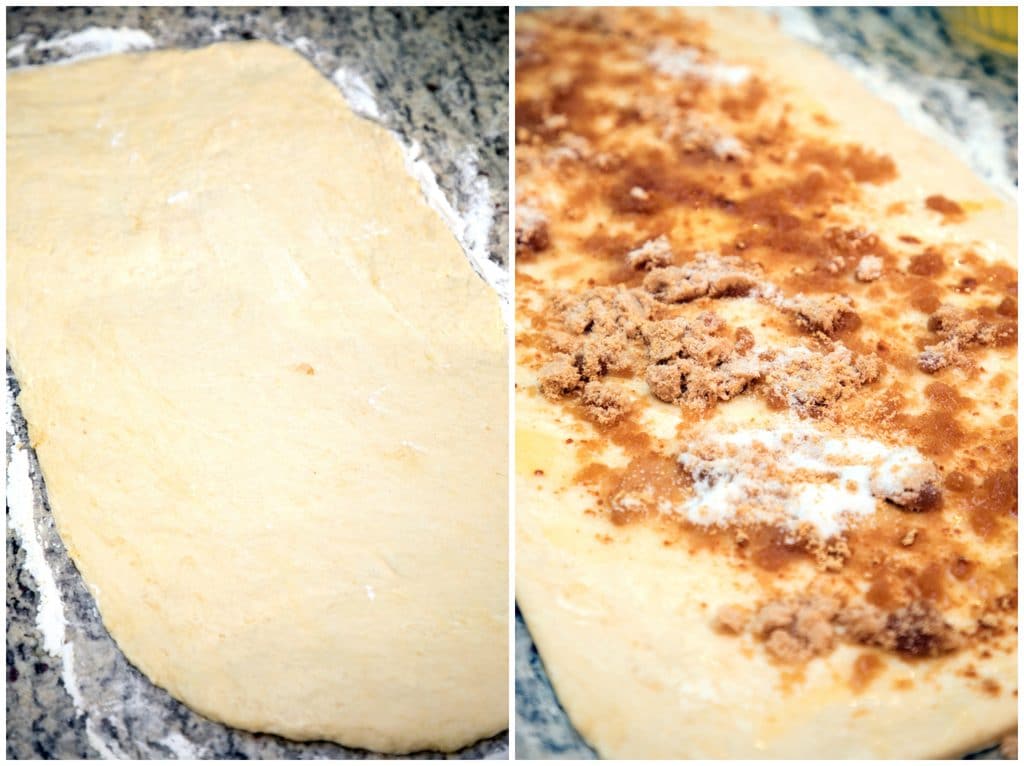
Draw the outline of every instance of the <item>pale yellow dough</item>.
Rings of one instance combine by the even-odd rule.
[[[566,448],[567,441],[601,444],[602,434],[537,393],[537,370],[521,360],[517,370],[516,427],[516,597],[558,697],[575,728],[602,757],[654,759],[685,758],[886,758],[961,757],[968,750],[993,742],[1016,724],[1016,652],[999,651],[984,663],[983,672],[1003,683],[999,694],[984,694],[949,661],[889,662],[869,690],[855,694],[847,681],[858,650],[848,644],[786,676],[757,643],[716,633],[711,616],[722,605],[754,602],[761,590],[755,577],[715,552],[666,547],[658,530],[640,525],[616,528],[594,509],[594,497],[574,478],[593,458],[581,460]],[[853,76],[823,55],[780,33],[763,13],[738,9],[685,8],[685,17],[707,23],[709,45],[731,65],[749,66],[774,87],[784,87],[805,112],[824,111],[835,121],[829,137],[836,143],[855,141],[897,159],[902,177],[876,191],[879,208],[896,199],[917,199],[937,189],[986,204],[955,231],[995,261],[1014,263],[1017,213],[947,150],[917,134],[889,106],[868,93]],[[600,261],[585,252],[572,262],[573,232],[597,229],[585,208],[578,217],[552,220],[552,246],[519,269],[547,285],[569,286],[585,278],[587,265]],[[674,439],[681,409],[654,401],[641,378],[615,384],[631,387],[646,430],[662,439]],[[738,397],[716,409],[711,426],[754,422],[775,428],[784,418],[750,397]],[[898,230],[868,208],[865,225],[892,238],[906,230],[937,237],[947,230],[919,203],[920,211],[906,217]],[[560,165],[547,176],[519,178],[518,190],[558,211]],[[763,310],[754,300],[735,299],[714,308],[733,323],[745,317],[755,328]],[[982,399],[974,423],[1016,415],[1016,402]],[[985,367],[1016,378],[1013,359],[991,353]],[[701,242],[699,226],[686,242],[694,249],[716,249],[718,241]],[[537,13],[520,20],[520,34],[527,38]],[[592,215],[611,230],[613,220],[596,207]],[[599,459],[615,465],[617,448],[610,447]],[[518,315],[521,333],[532,332],[528,319]],[[573,272],[566,264],[584,264]]]
[[[383,129],[351,114],[336,89],[297,54],[256,42],[123,56],[8,75],[8,342],[26,416],[61,536],[97,600],[104,622],[126,655],[154,682],[202,714],[237,727],[392,752],[459,748],[507,726],[507,345],[496,294],[475,274],[459,246],[407,174],[397,141]]]

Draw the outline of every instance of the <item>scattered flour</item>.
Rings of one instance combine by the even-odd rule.
[[[155,43],[151,36],[142,30],[126,28],[104,28],[92,26],[78,32],[58,36],[49,40],[39,41],[34,48],[40,51],[52,51],[67,57],[55,63],[64,64],[86,59],[120,53],[150,49],[155,48]]]
[[[37,612],[37,626],[40,631],[45,651],[56,657],[61,657],[65,639],[65,625],[63,605],[53,574],[46,562],[44,550],[36,532],[33,515],[34,503],[34,494],[27,446],[17,444],[13,411],[14,399],[8,388],[7,401],[8,414],[7,435],[11,443],[7,480],[7,502],[10,513],[9,523],[18,537],[25,552],[26,567],[36,582],[40,599]]]
[[[358,73],[342,68],[334,72],[331,79],[341,91],[349,107],[357,114],[365,118],[379,122],[382,118],[372,89]]]
[[[7,393],[7,441],[11,445],[7,468],[7,503],[9,511],[9,524],[17,537],[25,554],[25,568],[34,580],[39,598],[36,615],[36,625],[41,637],[43,649],[61,664],[58,672],[78,714],[86,713],[86,708],[74,668],[74,646],[66,637],[66,624],[63,602],[52,570],[46,560],[43,544],[35,522],[35,496],[27,446],[18,443],[14,417],[14,398],[9,387]],[[94,728],[91,721],[86,714],[86,734],[91,745],[105,758],[114,757]]]
[[[490,260],[489,236],[494,222],[493,206],[490,189],[486,180],[479,172],[479,163],[475,152],[468,148],[455,158],[459,186],[469,199],[468,208],[463,214],[456,210],[439,186],[437,178],[429,164],[423,157],[421,146],[416,142],[407,143],[399,135],[393,134],[404,152],[407,171],[416,179],[427,202],[439,213],[462,247],[475,271],[497,292],[502,300],[507,326],[511,323],[510,284],[508,272]],[[382,122],[382,116],[371,88],[359,74],[340,67],[330,78],[339,88],[352,110],[364,118]]]

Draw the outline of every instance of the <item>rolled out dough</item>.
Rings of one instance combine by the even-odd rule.
[[[386,131],[353,115],[334,88],[298,55],[269,43],[255,42],[131,55],[12,73],[8,76],[8,344],[26,418],[61,536],[95,596],[106,625],[125,653],[151,680],[205,716],[246,729],[386,751],[452,750],[507,727],[507,450],[506,343],[497,297],[473,271],[453,237],[407,175],[398,145]]]

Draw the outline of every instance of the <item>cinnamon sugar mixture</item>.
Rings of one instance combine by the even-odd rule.
[[[954,235],[970,214],[950,190],[930,189],[919,199],[878,208],[872,199],[899,175],[899,160],[834,140],[828,120],[764,82],[748,67],[716,57],[703,44],[700,24],[666,23],[657,10],[631,9],[628,30],[615,12],[551,11],[517,43],[517,184],[528,203],[517,210],[518,355],[537,385],[530,391],[573,419],[581,436],[564,445],[586,465],[578,477],[608,520],[611,545],[616,527],[645,523],[679,548],[682,567],[688,551],[713,550],[762,575],[763,592],[753,605],[720,604],[714,622],[723,633],[753,636],[779,662],[804,662],[845,643],[908,657],[937,657],[972,646],[994,647],[1014,633],[1016,596],[1016,411],[1013,374],[991,374],[989,359],[1010,367],[1016,351],[1016,271],[987,261]],[[910,206],[942,214],[941,236],[914,231],[883,234],[873,228]],[[675,417],[675,439],[655,438],[649,423],[655,418]],[[740,405],[760,415],[745,426],[727,418]],[[614,445],[627,460],[604,462],[601,445]]]

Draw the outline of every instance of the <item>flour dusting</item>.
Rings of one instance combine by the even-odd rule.
[[[35,497],[28,445],[19,444],[14,412],[15,400],[9,387],[7,393],[7,438],[10,448],[7,470],[7,503],[9,511],[9,524],[17,537],[25,554],[25,568],[34,580],[39,598],[36,614],[36,626],[40,634],[43,648],[48,654],[59,660],[61,680],[77,712],[84,713],[85,706],[74,668],[74,645],[65,638],[67,625],[64,613],[64,605],[52,570],[46,560],[44,547],[35,523]],[[89,729],[87,720],[87,734],[94,747],[102,753],[101,742],[94,741],[94,735]]]
[[[382,117],[372,90],[363,78],[357,73],[342,68],[335,71],[331,79],[341,91],[349,107],[357,114],[365,118],[376,121],[380,121]]]
[[[459,186],[469,199],[468,209],[461,214],[445,196],[429,163],[423,158],[421,145],[414,141],[408,143],[392,131],[403,151],[407,170],[418,183],[426,201],[437,211],[462,247],[475,271],[499,294],[507,313],[510,303],[510,287],[508,272],[490,259],[489,237],[494,221],[492,196],[486,179],[480,174],[478,158],[473,150],[468,147],[455,158]],[[373,92],[361,75],[342,68],[335,71],[331,78],[341,91],[351,109],[362,117],[378,122],[383,121]]]
[[[151,49],[155,47],[155,43],[151,36],[142,30],[124,27],[118,28],[109,28],[92,26],[78,32],[57,36],[51,39],[37,42],[35,50],[55,52],[68,57],[56,62],[61,64],[91,58],[126,52]]]
[[[460,183],[469,194],[471,200],[469,209],[464,217],[452,206],[438,184],[437,178],[428,162],[423,158],[420,145],[414,141],[408,145],[403,144],[408,172],[416,179],[426,200],[441,216],[462,246],[475,270],[499,295],[506,304],[509,300],[508,275],[501,267],[489,260],[489,233],[493,223],[493,212],[490,191],[485,179],[478,175],[478,163],[475,153],[467,148],[456,160]]]
[[[18,445],[14,420],[14,397],[8,388],[7,399],[7,433],[11,446],[8,465],[7,488],[7,501],[10,513],[8,521],[19,538],[25,554],[26,568],[35,580],[40,598],[36,618],[46,652],[56,657],[61,657],[65,636],[65,623],[63,605],[53,574],[45,559],[45,554],[34,524],[34,493],[27,445]]]

